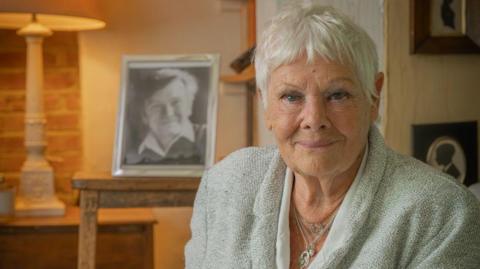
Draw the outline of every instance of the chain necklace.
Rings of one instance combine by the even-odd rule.
[[[307,223],[302,217],[303,222],[300,219],[298,212],[295,206],[293,206],[294,210],[294,215],[297,226],[301,234],[305,244],[305,249],[298,258],[298,264],[301,269],[307,268],[310,263],[312,258],[316,255],[315,248],[318,242],[325,233],[329,230],[337,212],[338,208],[329,216],[326,224],[318,223]],[[305,221],[309,227],[305,227],[313,234],[313,240],[309,242],[305,232],[303,223]]]

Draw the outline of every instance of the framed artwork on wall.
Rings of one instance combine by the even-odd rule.
[[[122,64],[120,99],[117,119],[116,138],[114,146],[112,176],[191,177],[200,177],[205,169],[213,165],[215,148],[216,119],[219,72],[219,56],[212,54],[200,55],[160,55],[154,56],[140,55],[124,56]]]
[[[410,52],[413,54],[417,53],[422,54],[446,54],[469,53],[480,53],[480,1],[476,0],[411,0],[410,5],[411,9],[410,20],[411,35],[410,42]]]
[[[412,126],[413,150],[413,156],[418,159],[450,175],[455,178],[460,182],[468,186],[478,181],[477,130],[477,122],[473,121],[471,122],[445,123],[435,124],[421,124]]]

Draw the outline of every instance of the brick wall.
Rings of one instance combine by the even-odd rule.
[[[81,114],[79,79],[78,56],[78,45],[76,33],[57,32],[44,40],[44,93],[45,111],[47,118],[47,157],[54,170],[57,196],[69,204],[75,203],[77,195],[71,191],[70,180],[73,173],[81,169],[82,155],[81,130],[80,118]],[[24,38],[17,36],[14,30],[0,30],[0,173],[4,174],[7,181],[18,186],[21,165],[25,159],[24,136],[26,45]]]

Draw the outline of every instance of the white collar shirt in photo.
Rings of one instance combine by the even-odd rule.
[[[353,198],[357,189],[358,183],[362,176],[367,158],[368,144],[367,144],[360,167],[351,186],[347,192],[334,220],[326,239],[320,251],[315,256],[309,266],[311,268],[315,268],[314,265],[320,261],[318,260],[324,260],[336,249],[341,246],[341,242],[345,240],[343,231],[346,224],[349,220],[345,216],[347,210],[350,206]],[[276,244],[276,263],[278,269],[289,269],[290,261],[290,240],[289,217],[293,178],[293,173],[290,168],[287,167],[285,176],[285,180],[282,197],[279,215],[279,219]]]
[[[181,128],[181,133],[177,137],[173,139],[164,150],[151,132],[149,132],[138,149],[138,154],[141,154],[147,149],[151,150],[157,154],[162,157],[166,156],[170,149],[175,143],[179,138],[183,137],[193,143],[195,140],[195,136],[194,129],[192,123],[188,120],[183,120]]]

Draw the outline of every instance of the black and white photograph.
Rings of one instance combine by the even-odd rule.
[[[118,117],[116,139],[113,160],[113,175],[122,176],[200,176],[204,169],[213,163],[218,73],[218,58],[214,55],[181,55],[179,56],[125,56],[123,64],[121,98]]]
[[[460,182],[468,186],[478,181],[477,160],[477,122],[458,122],[456,123],[425,124],[413,125],[413,153],[414,157],[453,177]]]
[[[447,136],[443,136],[436,139],[430,146],[428,150],[427,157],[427,163],[457,179],[459,182],[463,183],[465,179],[466,171],[466,161],[465,154],[459,142],[455,138]]]
[[[461,36],[465,35],[466,15],[465,0],[431,0],[431,17],[430,15],[431,22],[431,36]]]

